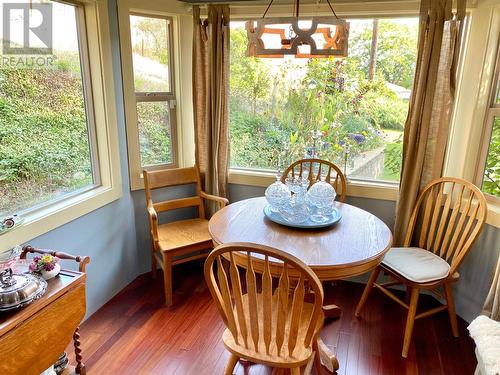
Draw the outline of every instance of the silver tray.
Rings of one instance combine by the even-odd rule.
[[[264,206],[264,215],[270,220],[274,222],[284,226],[304,229],[314,229],[323,228],[331,226],[335,224],[341,220],[342,216],[341,212],[337,209],[333,207],[332,215],[330,215],[329,220],[325,222],[321,223],[314,222],[310,219],[308,219],[304,222],[300,223],[295,223],[291,222],[284,218],[278,213],[272,211],[270,205]]]

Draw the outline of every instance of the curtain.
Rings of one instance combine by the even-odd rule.
[[[492,284],[485,302],[482,313],[492,319],[500,322],[500,257],[499,257],[493,279]]]
[[[195,137],[195,158],[204,182],[204,188],[207,193],[220,196],[227,196],[227,182],[229,151],[228,133],[229,72],[229,5],[208,5],[208,18],[202,21],[200,17],[200,11],[198,6],[193,7],[193,94]],[[209,213],[213,213],[215,208],[210,205],[207,209]]]
[[[396,219],[394,231],[394,245],[402,246],[410,216],[420,189],[434,179],[441,177],[449,131],[449,122],[455,91],[456,68],[465,13],[465,0],[458,0],[456,13],[452,11],[452,0],[421,0],[421,6],[416,69],[408,115],[405,125],[403,141],[403,158],[398,201],[396,207]]]

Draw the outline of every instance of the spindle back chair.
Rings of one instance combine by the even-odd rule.
[[[331,162],[326,160],[312,158],[310,159],[304,159],[298,160],[291,164],[282,174],[281,180],[284,184],[287,177],[303,177],[304,171],[308,170],[309,187],[321,179],[321,176],[325,176],[325,181],[331,184],[335,189],[337,193],[337,199],[342,202],[345,202],[346,197],[347,185],[346,178],[338,166]]]
[[[487,208],[486,200],[480,189],[471,183],[462,179],[449,177],[443,177],[433,181],[426,186],[419,195],[411,215],[403,246],[403,248],[391,248],[381,263],[371,275],[354,314],[359,316],[371,290],[375,287],[408,310],[402,353],[402,357],[407,357],[415,320],[448,309],[453,336],[458,337],[458,328],[451,284],[459,279],[458,268],[476,240],[486,220]],[[418,296],[421,289],[428,290],[441,299],[446,303],[417,315]],[[399,284],[407,285],[407,300],[403,301],[387,288]],[[382,270],[396,280],[380,284],[376,283],[377,277]],[[419,279],[414,277],[420,269],[427,273],[428,279]],[[428,271],[438,269],[434,276]],[[444,293],[439,292],[439,288],[443,289]]]
[[[298,259],[282,251],[262,245],[247,243],[229,243],[217,247],[209,255],[205,264],[205,277],[211,293],[227,328],[223,335],[224,346],[232,353],[224,374],[231,374],[238,359],[242,358],[246,360],[279,368],[290,368],[293,374],[299,374],[301,366],[305,366],[305,374],[311,369],[314,361],[318,367],[320,363],[317,347],[317,340],[323,321],[323,290],[320,281],[311,269]],[[257,274],[254,270],[253,264],[256,259],[264,263],[263,274]],[[273,281],[271,274],[271,267],[281,267],[281,275]],[[299,279],[293,279],[289,277],[291,270]]]
[[[486,219],[487,209],[486,199],[480,189],[470,182],[458,178],[444,177],[433,181],[425,187],[419,196],[412,213],[403,246],[408,247],[415,243],[418,247],[426,249],[446,260],[451,265],[450,274],[455,273],[478,236]]]

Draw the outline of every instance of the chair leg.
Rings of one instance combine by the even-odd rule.
[[[318,339],[317,339],[313,341],[314,359],[314,364],[315,370],[318,375],[321,374],[322,368],[321,358],[319,350],[318,341]]]
[[[165,254],[163,256],[163,268],[164,280],[165,302],[165,306],[171,306],[173,299],[172,276],[172,256]]]
[[[419,294],[419,288],[412,288],[411,291],[410,302],[408,310],[407,320],[406,325],[403,344],[402,357],[407,358],[412,335],[416,312],[418,302]]]
[[[231,355],[226,366],[224,371],[224,375],[233,375],[233,372],[236,365],[239,359],[240,358],[233,354],[231,354]]]
[[[157,273],[157,262],[155,254],[155,250],[153,240],[151,242],[151,274],[153,279],[156,279]]]
[[[291,372],[291,375],[300,375],[300,368],[296,367],[297,368],[293,368],[289,369],[291,370],[290,374]]]
[[[459,335],[456,315],[455,308],[454,300],[452,290],[451,284],[449,283],[444,283],[444,288],[447,305],[452,331],[454,337],[459,337]]]
[[[361,309],[362,309],[370,293],[373,288],[373,284],[374,284],[381,270],[381,269],[378,265],[377,267],[372,273],[366,285],[363,293],[361,298],[355,311],[355,317],[359,317]]]

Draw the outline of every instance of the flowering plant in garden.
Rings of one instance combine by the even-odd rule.
[[[40,256],[35,256],[29,266],[29,271],[33,273],[41,274],[43,270],[44,271],[48,272],[53,270],[60,259],[57,257],[50,255],[44,255]]]

